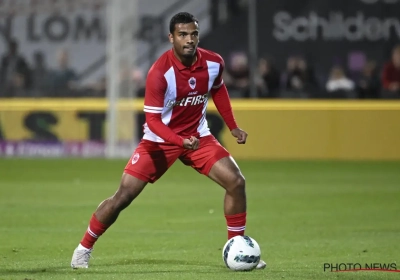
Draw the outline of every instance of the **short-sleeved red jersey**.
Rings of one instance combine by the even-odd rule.
[[[218,54],[201,48],[197,48],[197,61],[190,67],[184,66],[175,56],[172,49],[166,52],[152,65],[147,76],[144,106],[144,111],[148,113],[160,113],[162,122],[170,128],[173,132],[182,137],[190,137],[188,136],[202,137],[210,134],[207,122],[205,117],[208,100],[208,94],[211,89],[221,87],[223,83],[222,74],[224,67],[224,61]],[[150,130],[149,126],[145,122],[144,127],[144,139],[156,142],[165,142],[162,138]]]

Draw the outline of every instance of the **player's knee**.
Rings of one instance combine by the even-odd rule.
[[[120,211],[129,206],[133,199],[134,198],[131,192],[121,184],[121,185],[117,193],[114,197],[114,201],[115,201],[114,205],[116,209]]]
[[[245,191],[245,179],[243,175],[241,174],[237,174],[232,181],[231,188],[232,191],[238,193],[244,193]]]
[[[138,183],[131,181],[133,180],[125,180],[123,179],[120,184],[120,186],[117,192],[114,196],[113,199],[115,203],[115,208],[119,210],[123,210],[125,208],[130,205],[130,204],[140,193],[143,189],[145,185],[146,184],[136,184]]]

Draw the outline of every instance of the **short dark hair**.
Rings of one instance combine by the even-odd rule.
[[[175,25],[178,24],[183,23],[185,24],[194,22],[198,24],[198,19],[194,17],[195,16],[187,12],[180,12],[173,16],[170,21],[169,30],[171,34],[175,31]]]

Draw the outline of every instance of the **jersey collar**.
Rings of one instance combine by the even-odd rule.
[[[192,70],[200,68],[203,68],[204,66],[205,61],[202,58],[202,56],[198,49],[196,51],[197,60],[194,65],[193,65],[190,67],[188,67],[184,65],[178,60],[174,54],[173,49],[171,49],[170,54],[170,56],[175,65],[178,69],[180,71],[187,69]]]

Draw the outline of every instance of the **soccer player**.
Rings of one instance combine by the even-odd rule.
[[[190,13],[179,13],[171,18],[169,40],[173,47],[162,55],[151,67],[147,76],[144,106],[146,121],[144,125],[144,136],[125,167],[119,188],[115,194],[101,203],[91,218],[86,232],[73,254],[71,264],[72,268],[88,268],[89,259],[95,243],[98,239],[116,220],[120,212],[128,206],[141,192],[147,184],[156,182],[177,159],[201,173],[207,176],[225,189],[224,211],[228,230],[228,239],[238,235],[244,235],[246,223],[246,205],[245,180],[238,166],[228,152],[211,134],[206,121],[206,111],[208,100],[208,93],[210,93],[219,112],[238,144],[246,144],[247,133],[238,127],[234,118],[228,93],[222,79],[224,61],[218,54],[198,47],[199,39],[199,31],[198,20]],[[266,268],[266,263],[261,261],[256,268]]]

